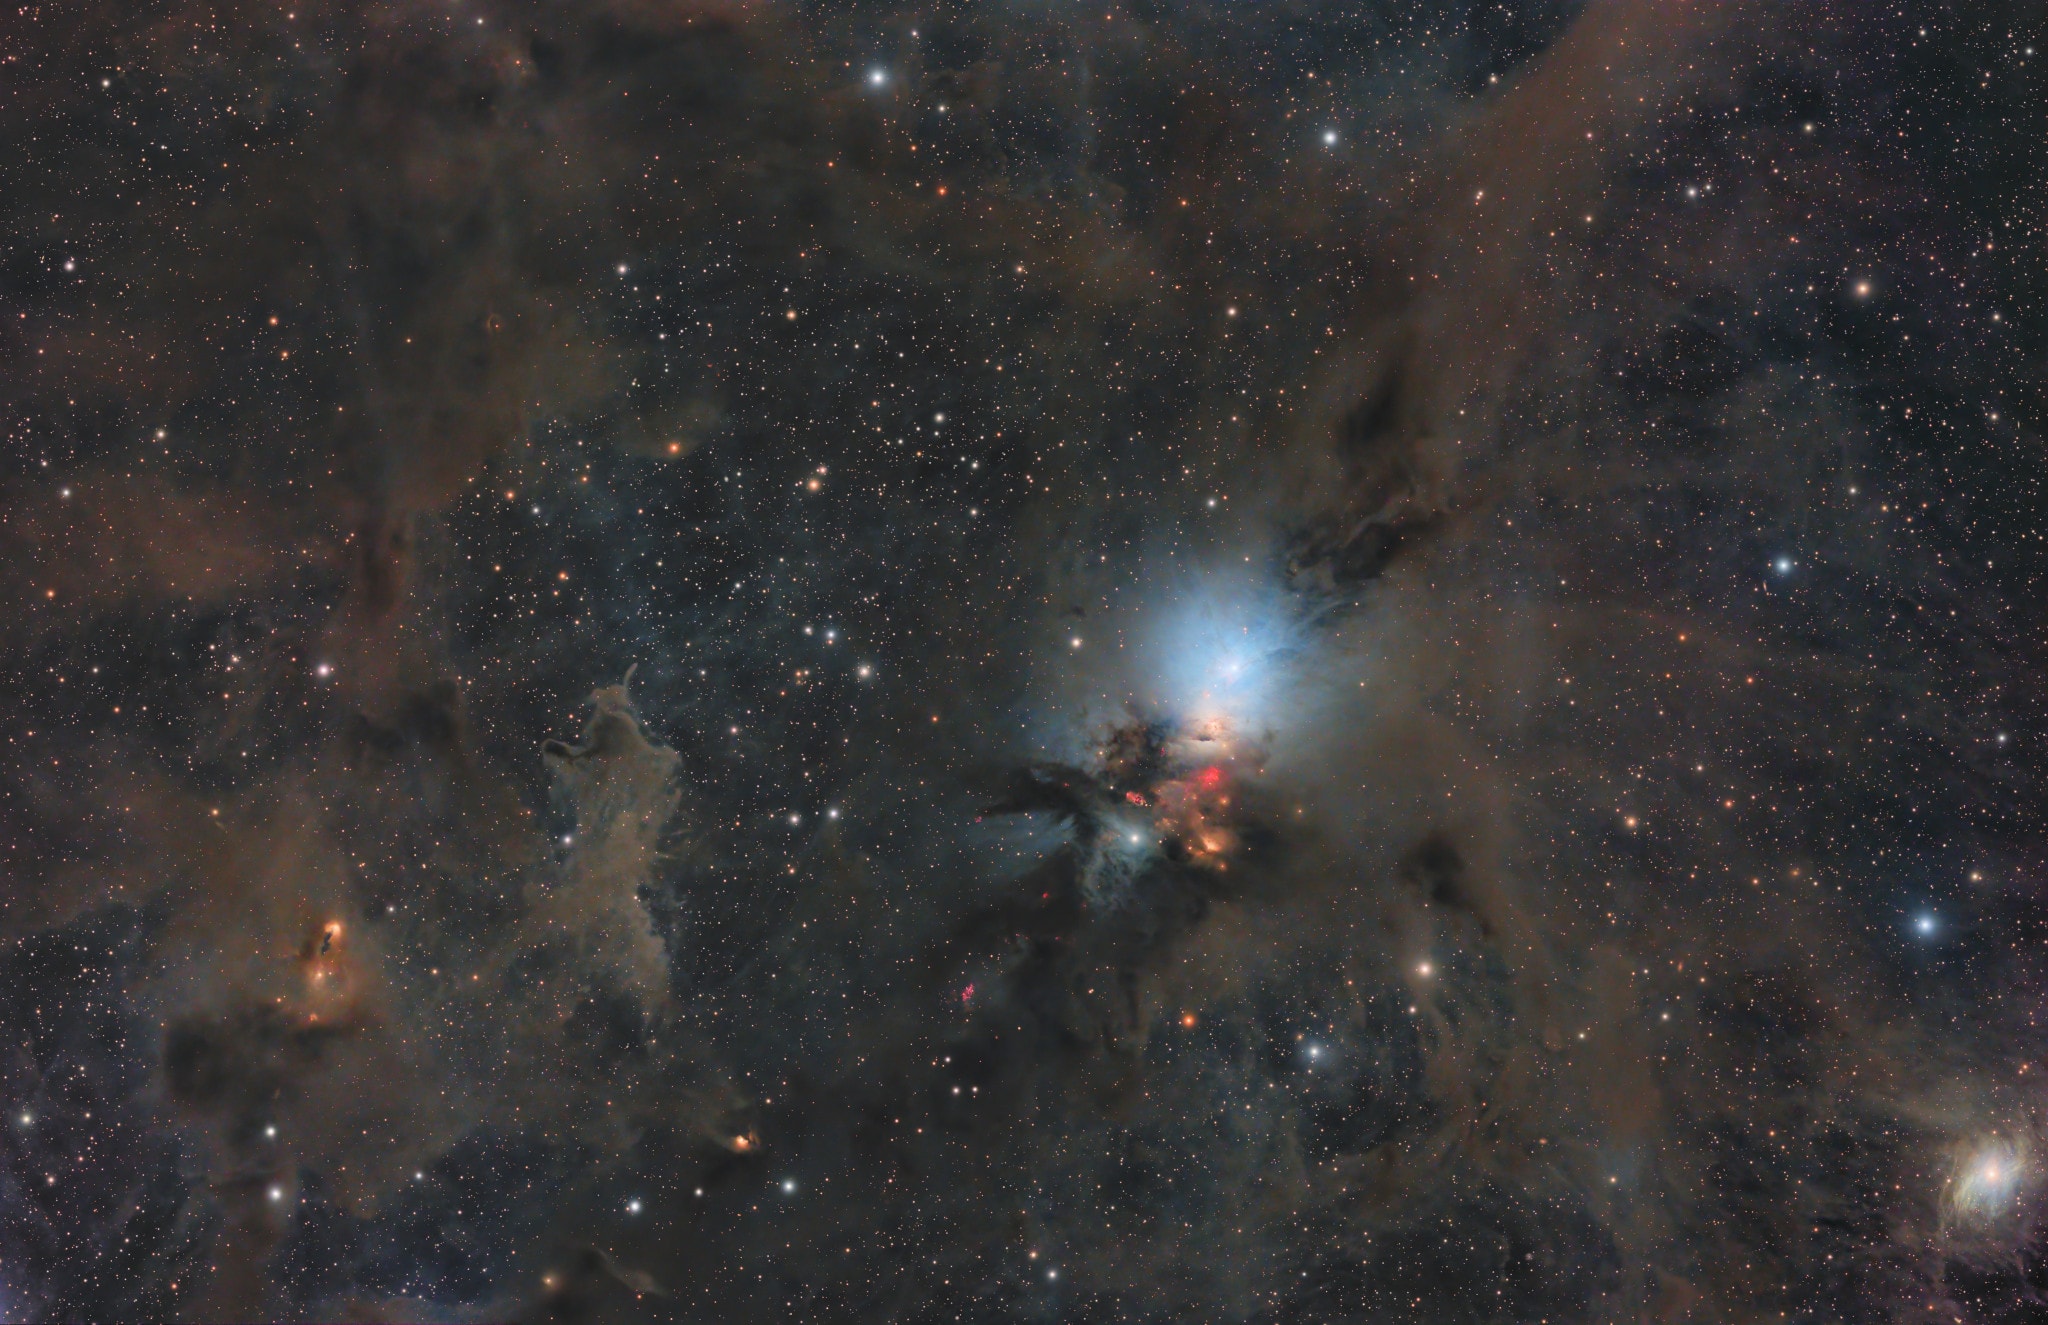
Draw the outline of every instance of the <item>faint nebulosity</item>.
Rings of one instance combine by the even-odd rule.
[[[10,10],[5,32],[0,324],[7,751],[0,790],[0,1320],[2011,1322],[2048,1320],[2048,787],[2043,787],[2042,200],[2048,177],[2043,5],[1672,0],[1114,0],[1110,3],[733,0],[105,0]]]

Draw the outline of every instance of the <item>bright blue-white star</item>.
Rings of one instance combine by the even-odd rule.
[[[1994,1218],[2006,1212],[2028,1177],[2029,1157],[2022,1145],[2006,1139],[1995,1139],[1983,1143],[1960,1160],[1949,1195],[1950,1207],[1955,1214],[1980,1219]]]
[[[1288,661],[1297,648],[1298,625],[1278,588],[1248,576],[1192,587],[1159,610],[1147,651],[1155,658],[1163,698],[1178,717],[1197,723],[1220,720],[1240,729],[1263,727],[1275,719],[1274,707],[1287,691]]]

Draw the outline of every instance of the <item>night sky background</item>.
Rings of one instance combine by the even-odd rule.
[[[746,0],[30,0],[0,15],[0,685],[0,1320],[2012,1323],[2048,1320],[2048,546],[2043,525],[2048,3],[1910,0]]]

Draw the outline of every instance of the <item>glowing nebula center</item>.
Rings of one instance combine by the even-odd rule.
[[[1995,1141],[1985,1144],[1963,1162],[1956,1176],[1952,1197],[1954,1208],[1960,1214],[1978,1217],[1994,1216],[2006,1210],[2012,1201],[2025,1174],[2025,1160],[2010,1142]]]
[[[1221,724],[1242,733],[1271,727],[1282,714],[1290,687],[1290,659],[1296,648],[1299,629],[1286,598],[1277,588],[1242,577],[1183,592],[1158,612],[1156,628],[1148,643],[1165,708],[1192,727]]]

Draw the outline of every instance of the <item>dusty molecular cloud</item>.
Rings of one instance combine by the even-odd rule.
[[[2025,5],[1772,6],[1733,0],[900,6],[578,0],[207,5],[24,8],[11,25],[0,261],[8,751],[0,791],[0,1320],[1294,1321],[2029,1321],[2042,1312],[2043,1191],[2040,681],[2040,14]]]

